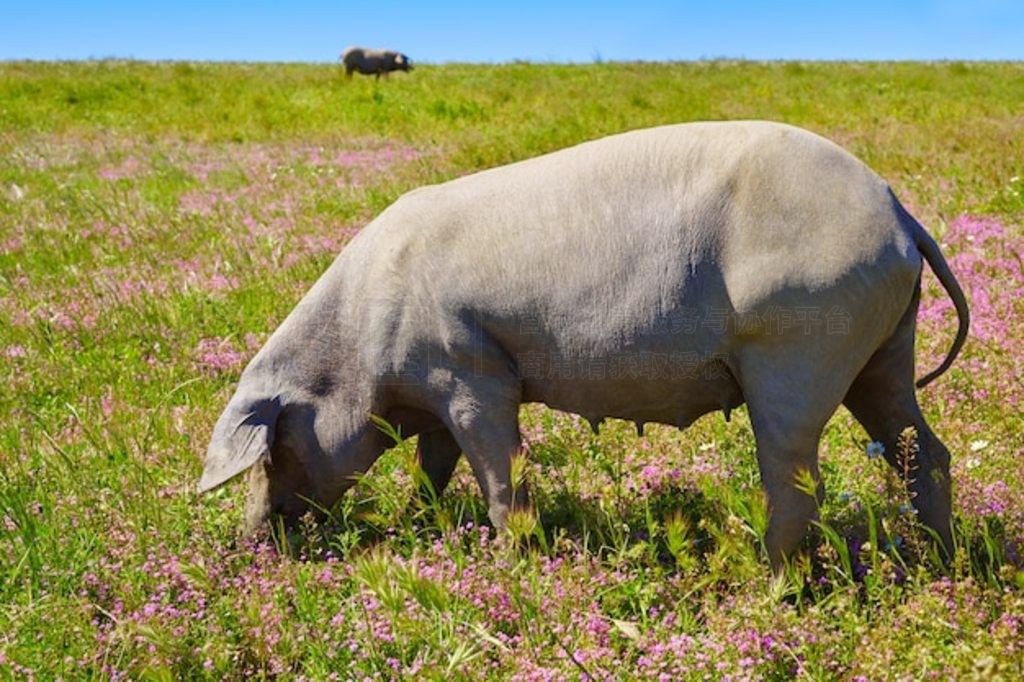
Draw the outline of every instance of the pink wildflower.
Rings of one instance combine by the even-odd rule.
[[[201,340],[197,347],[200,363],[207,368],[217,372],[236,368],[241,365],[243,357],[234,347],[230,339],[222,339],[210,338]]]
[[[19,345],[15,345],[7,347],[4,353],[7,357],[12,358],[22,358],[27,356],[27,351],[23,346]]]

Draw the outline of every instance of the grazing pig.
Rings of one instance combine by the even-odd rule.
[[[922,386],[947,370],[967,337],[968,313],[965,298],[935,242],[899,203],[884,181],[844,150],[808,131],[769,122],[722,122],[674,125],[626,133],[407,193],[356,236],[245,369],[238,388],[215,426],[199,488],[204,492],[250,469],[247,524],[254,529],[276,513],[294,521],[312,501],[329,506],[391,445],[370,418],[376,414],[418,438],[418,458],[435,491],[443,490],[461,453],[466,455],[485,497],[493,526],[503,528],[509,511],[525,503],[525,491],[513,487],[509,462],[520,451],[519,406],[531,401],[583,415],[595,425],[606,416],[685,427],[705,413],[748,405],[769,512],[766,545],[775,567],[797,546],[816,510],[816,500],[794,484],[810,473],[821,495],[817,450],[823,426],[841,403],[846,405],[895,465],[896,440],[911,425],[918,434],[917,474],[909,484],[921,520],[951,547],[949,453],[925,422],[915,396],[913,351],[922,264],[927,261],[956,306],[960,327],[946,361],[916,384]]]
[[[353,46],[345,49],[341,55],[340,59],[345,66],[346,76],[350,77],[354,71],[367,75],[374,74],[378,80],[381,75],[387,76],[390,72],[399,70],[408,72],[413,69],[412,63],[406,55],[389,50],[370,49]]]

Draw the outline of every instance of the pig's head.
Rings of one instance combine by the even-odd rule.
[[[394,63],[396,70],[402,70],[408,72],[414,69],[411,60],[404,54],[399,53],[395,56]]]
[[[354,420],[332,395],[320,396],[309,393],[277,393],[243,377],[242,383],[216,424],[207,452],[199,492],[206,492],[247,471],[249,484],[245,515],[246,532],[252,532],[265,525],[272,516],[281,515],[287,524],[292,524],[309,509],[331,506],[379,456],[385,447],[384,437],[365,416]]]

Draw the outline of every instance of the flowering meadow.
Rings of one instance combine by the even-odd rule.
[[[346,79],[331,65],[98,63],[1,63],[0,73],[0,679],[591,680],[821,680],[1022,679],[1024,667],[1024,68],[1019,64],[881,64],[747,63],[425,66],[385,81]],[[953,369],[918,395],[928,419],[953,454],[955,558],[945,566],[931,553],[897,477],[843,408],[827,426],[820,450],[826,493],[818,523],[785,576],[773,581],[762,547],[765,516],[747,413],[707,415],[686,431],[608,421],[598,436],[577,416],[524,405],[521,421],[535,515],[517,517],[504,538],[490,531],[481,497],[465,462],[440,501],[413,505],[414,440],[401,441],[323,520],[308,519],[292,532],[240,537],[244,486],[235,482],[201,498],[194,493],[211,429],[248,360],[352,236],[405,190],[619,131],[669,122],[737,118],[775,119],[810,128],[842,144],[877,170],[940,243],[972,306],[972,335]],[[918,338],[919,373],[938,365],[955,335],[955,312],[935,278],[926,272]]]

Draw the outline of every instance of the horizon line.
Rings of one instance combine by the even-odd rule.
[[[1024,64],[1024,58],[974,58],[952,57],[920,58],[860,58],[830,57],[798,58],[787,57],[767,58],[753,58],[723,55],[712,57],[652,59],[646,58],[569,60],[518,58],[488,61],[454,60],[438,61],[413,59],[416,66],[445,66],[449,65],[486,66],[515,65],[519,64],[548,65],[656,64],[712,63],[717,62],[752,63],[890,64],[905,63]],[[131,56],[87,56],[89,57],[45,58],[0,57],[0,64],[24,63],[43,64],[91,63],[115,62],[148,64],[171,64],[175,63],[228,65],[232,64],[333,65],[339,62],[341,58],[330,60],[292,60],[226,59],[156,58],[138,58]]]

